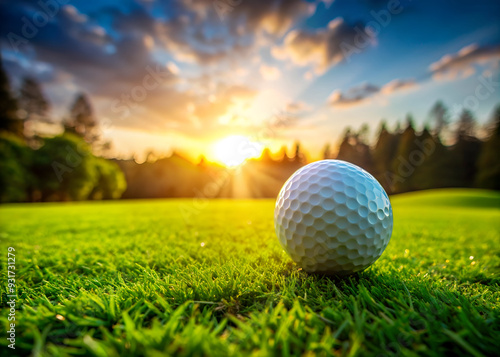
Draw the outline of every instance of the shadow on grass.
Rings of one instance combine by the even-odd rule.
[[[398,291],[403,292],[407,294],[408,288],[402,278],[396,275],[392,272],[383,272],[370,269],[350,275],[341,276],[313,273],[308,273],[298,268],[295,264],[290,262],[278,273],[284,277],[285,282],[284,291],[291,287],[295,289],[297,296],[303,295],[305,293],[319,295],[326,297],[330,296],[358,296],[363,289],[369,291],[376,289],[377,291],[382,290],[386,293]]]

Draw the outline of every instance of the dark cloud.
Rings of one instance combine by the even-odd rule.
[[[111,9],[107,11],[113,18],[113,29],[122,35],[135,36],[142,36],[154,46],[167,51],[178,61],[206,65],[220,63],[224,61],[233,61],[247,54],[252,48],[251,44],[233,40],[233,36],[226,34],[214,34],[213,21],[219,21],[214,18],[210,19],[203,19],[194,14],[189,2],[183,6],[179,5],[175,16],[165,19],[155,18],[142,7],[134,6],[132,10],[126,13],[116,9]]]
[[[39,5],[37,8],[35,3],[20,2],[10,3],[8,6],[4,3],[0,4],[0,9],[2,25],[1,29],[2,43],[7,49],[16,52],[28,51],[32,46],[46,46],[53,47],[70,42],[76,42],[96,45],[98,47],[109,43],[111,39],[104,29],[96,23],[90,20],[87,15],[80,13],[73,5],[66,5],[56,8],[49,14],[42,9]],[[71,52],[70,48],[65,49]]]
[[[374,42],[374,38],[366,34],[363,24],[350,25],[341,18],[336,18],[330,22],[326,28],[322,28],[315,31],[297,30],[292,31],[286,36],[283,46],[273,48],[273,54],[276,58],[283,59],[289,58],[295,63],[302,66],[309,65],[313,65],[317,73],[322,73],[332,66],[344,60],[348,60],[351,55],[362,52],[367,47]]]
[[[154,35],[156,31],[156,25],[158,20],[149,14],[149,12],[143,7],[135,5],[127,14],[115,8],[111,8],[107,10],[113,21],[113,28],[120,33],[125,33],[130,34],[134,33],[143,35],[146,34]]]
[[[330,105],[334,107],[348,107],[358,105],[366,101],[370,98],[378,94],[381,95],[389,95],[393,93],[415,87],[417,84],[413,79],[405,80],[396,79],[380,87],[376,86],[372,84],[366,83],[359,86],[353,87],[343,93],[341,91],[337,90],[332,93],[328,100]]]
[[[183,2],[185,8],[197,14],[200,19],[207,19],[212,20],[216,17],[223,24],[229,25],[232,31],[236,30],[235,35],[255,34],[256,32],[263,31],[272,35],[283,35],[294,23],[297,19],[311,14],[315,8],[315,4],[300,0],[265,0],[243,1],[234,1],[234,6],[229,2],[220,2],[201,0],[187,0]]]
[[[380,92],[380,87],[370,84],[366,83],[366,84],[351,88],[344,93],[338,90],[333,92],[329,99],[329,103],[333,106],[348,106],[355,105],[359,104],[376,93]]]
[[[58,71],[54,69],[51,65],[37,65],[33,66],[26,63],[21,63],[13,57],[8,57],[4,56],[2,59],[2,63],[5,70],[9,73],[11,78],[14,79],[14,86],[18,86],[23,78],[28,76],[36,79],[41,82],[55,82],[61,79]]]
[[[111,118],[118,118],[115,125],[154,130],[174,126],[186,131],[215,129],[221,117],[228,114],[233,106],[250,102],[258,92],[239,83],[230,72],[258,52],[264,38],[277,38],[284,35],[299,19],[311,15],[316,5],[311,2],[292,0],[243,1],[221,13],[213,1],[187,0],[166,2],[156,5],[165,7],[162,17],[141,3],[127,3],[123,6],[108,7],[96,14],[84,14],[72,5],[62,6],[21,48],[17,56],[10,57],[8,67],[12,75],[25,75],[39,67],[38,77],[43,83],[59,82],[61,87],[87,91],[98,103],[100,113]],[[320,47],[312,53],[321,52],[319,65],[328,67],[346,56],[337,47],[342,41],[350,41],[356,33],[355,28],[337,19],[326,28],[313,33],[295,32],[293,41],[285,42],[294,57],[309,42]],[[36,3],[21,0],[8,5],[1,3],[2,34],[21,33],[23,17],[30,19],[40,9]],[[200,64],[194,78],[180,77],[172,64],[158,63],[155,50],[160,50],[179,62]],[[153,71],[160,73],[161,80],[153,90],[146,89]],[[9,49],[10,43],[4,35],[1,43]],[[267,67],[262,69],[270,77],[271,73]],[[293,110],[302,110],[297,106]]]
[[[236,42],[232,44],[216,40],[212,41],[205,37],[199,35],[200,30],[184,32],[183,29],[190,27],[189,17],[179,17],[167,22],[158,22],[156,25],[156,35],[157,41],[175,57],[178,61],[208,65],[225,61],[233,61],[239,58],[242,58],[252,50],[252,46]],[[198,42],[202,40],[204,47]],[[211,46],[206,46],[208,41]]]
[[[38,33],[30,39],[23,53],[31,53],[30,58],[32,62],[49,64],[58,71],[66,73],[72,76],[74,81],[84,89],[95,95],[108,95],[113,93],[127,85],[139,85],[147,73],[146,68],[155,68],[159,65],[151,59],[147,42],[144,37],[132,31],[122,33],[119,39],[114,39],[101,27],[91,21],[86,15],[79,13],[77,9],[67,4],[45,26],[40,28]],[[7,10],[14,14],[25,16],[29,16],[31,8],[13,5]],[[15,31],[22,26],[20,22],[11,21],[6,32]],[[4,46],[9,47],[8,39],[4,37]],[[171,80],[175,79],[172,73]]]

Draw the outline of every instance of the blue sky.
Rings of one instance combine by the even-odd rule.
[[[63,5],[55,0],[45,0],[52,12],[29,39],[23,32],[24,19],[44,21],[44,9],[39,3],[22,0],[12,3],[2,2],[0,6],[2,27],[2,59],[15,87],[25,75],[37,78],[53,104],[53,116],[60,121],[76,94],[82,91],[90,95],[103,128],[103,135],[112,141],[117,155],[127,155],[152,149],[162,152],[177,148],[194,156],[209,152],[214,143],[230,135],[244,135],[275,148],[301,140],[314,157],[325,143],[337,143],[345,127],[358,128],[367,122],[374,132],[383,118],[393,125],[411,112],[420,128],[427,121],[430,107],[438,100],[443,100],[455,117],[463,106],[472,108],[481,124],[486,121],[500,98],[497,87],[500,57],[500,1],[445,1],[321,0],[213,1],[192,0],[178,1],[86,1],[76,0]],[[272,127],[272,117],[285,114],[291,118],[286,127]],[[156,70],[160,81],[149,89],[144,89],[145,78]],[[477,98],[477,88],[485,82],[493,85],[492,90]]]

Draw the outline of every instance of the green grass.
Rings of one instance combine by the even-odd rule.
[[[0,334],[0,355],[71,356],[87,355],[94,356],[233,355],[378,356],[497,355],[500,337],[500,194],[486,191],[443,190],[392,197],[395,221],[393,237],[382,257],[371,267],[358,275],[342,279],[311,275],[299,270],[282,250],[273,231],[273,200],[214,201],[172,200],[81,203],[73,204],[8,205],[0,207],[0,257],[2,263],[1,284],[5,292],[7,247],[16,249],[16,280],[19,297],[16,316],[16,351],[7,349],[6,332]],[[3,308],[0,318],[2,331],[7,331],[7,309]],[[2,307],[7,298],[2,294]]]

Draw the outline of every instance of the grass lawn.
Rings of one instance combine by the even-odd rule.
[[[392,197],[394,216],[394,231],[390,244],[380,259],[364,272],[349,278],[335,279],[307,274],[299,270],[281,248],[275,235],[273,223],[274,200],[215,200],[211,201],[175,200],[104,202],[64,204],[6,205],[0,207],[0,249],[2,296],[0,355],[71,356],[85,355],[94,356],[234,355],[377,356],[497,355],[500,348],[500,193],[471,190],[438,190]],[[7,348],[8,312],[5,291],[7,283],[7,247],[15,247],[17,292],[19,296],[16,308],[16,350]]]

